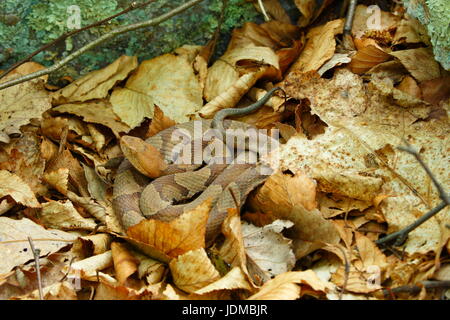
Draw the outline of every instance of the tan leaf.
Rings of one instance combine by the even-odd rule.
[[[413,78],[408,76],[409,77],[405,77],[402,81],[397,87],[400,90],[418,99],[421,99],[422,97],[421,89],[419,87],[416,82]]]
[[[155,105],[153,118],[148,130],[146,137],[150,137],[154,135],[163,130],[173,126],[177,123],[170,118],[166,116],[165,115],[163,111],[156,105]]]
[[[32,61],[28,61],[20,65],[9,73],[9,77],[11,75],[18,74],[22,76],[45,69],[46,68],[42,65],[38,63]],[[41,79],[45,82],[47,82],[48,76],[49,75],[44,75],[38,78]]]
[[[48,286],[42,288],[43,296],[43,300],[78,300],[78,298],[75,289],[71,283],[67,281],[62,282],[58,282]],[[27,295],[22,296],[12,297],[11,300],[40,300],[39,290],[35,290]]]
[[[277,172],[269,177],[265,183],[251,199],[252,206],[258,211],[266,212],[271,211],[273,212],[278,210],[288,211],[297,206],[301,206],[308,210],[314,209],[317,207],[316,196],[316,182],[300,172],[298,172],[294,175],[284,174],[281,172]]]
[[[164,157],[157,148],[147,143],[143,140],[139,138],[131,136],[122,136],[120,140],[121,148],[125,156],[133,165],[139,172],[149,177],[154,178],[160,177],[163,173],[163,172],[168,166],[164,159]]]
[[[223,290],[244,289],[249,291],[253,290],[252,286],[249,283],[244,273],[240,267],[234,267],[224,276],[218,280],[196,291],[195,290],[195,294],[203,294],[208,293],[214,291]]]
[[[432,50],[428,48],[416,48],[418,49],[413,49],[397,51],[391,52],[390,54],[398,59],[411,74],[414,78],[420,82],[430,80],[441,77],[439,64],[434,58]]]
[[[47,230],[28,219],[24,218],[20,220],[16,220],[5,217],[0,217],[0,274],[8,272],[14,267],[22,264],[34,258],[27,239],[28,237],[32,237],[35,248],[40,250],[42,256],[55,252],[71,243],[76,239],[76,235],[57,230]]]
[[[356,244],[362,262],[365,269],[369,268],[372,266],[377,266],[381,272],[385,270],[387,266],[387,262],[386,257],[381,251],[375,244],[375,243],[368,238],[360,233],[361,232],[356,232],[355,235]]]
[[[427,45],[431,45],[430,40],[425,27],[416,19],[406,14],[403,19],[399,23],[395,33],[393,44],[406,43],[419,43],[421,42]]]
[[[348,66],[352,72],[359,74],[364,73],[369,70],[373,67],[377,65],[390,59],[390,55],[382,48],[377,44],[375,40],[368,38],[361,39],[354,39],[354,43],[358,50],[356,54],[352,58],[350,63]]]
[[[306,285],[319,292],[325,293],[327,288],[326,284],[322,282],[312,270],[302,271],[303,272],[297,271],[285,272],[266,282],[257,293],[248,298],[248,300],[294,300],[300,297],[301,291],[301,285]]]
[[[101,124],[111,129],[113,133],[117,136],[122,132],[128,132],[131,128],[127,125],[119,120],[116,114],[115,114],[109,101],[105,100],[96,100],[78,104],[64,104],[54,108],[51,110],[60,113],[68,113],[83,117],[84,121],[88,122]]]
[[[83,271],[85,275],[95,276],[96,272],[107,268],[113,266],[112,252],[110,250],[103,253],[97,255],[91,256],[85,259],[78,261],[74,262],[70,267],[66,267],[65,270],[67,271],[71,270],[76,271]]]
[[[211,201],[207,200],[194,209],[186,212],[171,221],[167,222],[150,219],[142,221],[138,224],[127,229],[128,240],[132,240],[134,244],[139,246],[144,252],[158,260],[165,262],[189,251],[205,247],[205,240],[206,224],[211,206]]]
[[[276,220],[272,223],[263,227],[257,227],[244,222],[242,226],[242,234],[245,251],[248,257],[257,268],[262,271],[257,275],[263,279],[269,279],[277,275],[290,270],[295,266],[295,257],[292,248],[292,240],[285,238],[281,233],[282,229],[291,227],[293,223],[289,221]]]
[[[59,104],[74,102],[83,102],[88,100],[105,98],[108,94],[108,91],[118,82],[126,78],[130,72],[138,66],[137,57],[121,56],[105,68],[91,72],[73,82],[67,86],[59,90],[53,94],[54,103]]]
[[[105,283],[107,282],[101,282],[96,289],[95,292],[94,300],[149,300],[158,298],[158,294],[146,288],[142,288],[141,290],[137,290],[128,287],[115,284]]]
[[[189,62],[185,55],[164,54],[164,55],[148,60],[142,62],[134,74],[128,80],[126,84],[126,88],[152,97],[154,103],[158,105],[164,112],[168,116],[179,123],[188,121],[190,115],[195,113],[203,104],[202,97],[202,89],[192,67],[192,62]]]
[[[93,219],[83,218],[74,207],[71,201],[67,200],[68,201],[53,201],[47,202],[42,204],[42,208],[39,214],[39,219],[46,227],[67,230],[81,229],[84,230],[94,230],[97,225]]]
[[[138,269],[139,262],[131,253],[125,244],[116,242],[112,242],[111,247],[112,256],[114,263],[114,267],[116,274],[117,281],[121,284],[126,284],[129,277],[135,273]]]
[[[43,88],[43,80],[39,79],[35,79],[33,80],[27,81],[5,89],[0,91],[0,103],[2,110],[0,114],[0,142],[10,143],[9,135],[16,133],[20,133],[20,127],[29,123],[31,119],[41,119],[44,112],[51,108],[49,93]],[[2,81],[6,81],[11,80],[15,75],[3,78]]]
[[[4,197],[9,196],[17,202],[25,206],[39,209],[40,205],[31,189],[20,177],[5,170],[0,170],[0,198]]]
[[[361,4],[356,6],[356,8],[351,31],[353,36],[357,38],[361,38],[365,34],[371,31],[385,32],[394,27],[396,27],[401,17],[395,15],[392,13],[381,10],[379,11],[375,12],[374,9],[370,9],[366,6]],[[379,12],[380,16],[379,25],[377,22],[378,12]]]
[[[184,291],[193,293],[206,286],[220,279],[220,275],[211,262],[203,248],[199,248],[185,253],[172,260],[169,265],[174,281],[177,287]]]
[[[225,241],[220,248],[219,254],[222,259],[230,265],[234,267],[241,267],[243,271],[247,273],[246,266],[246,259],[243,238],[242,236],[241,221],[239,213],[234,209],[228,209],[228,214],[224,221],[222,225],[222,231],[225,237]]]
[[[69,169],[65,168],[60,168],[56,170],[53,170],[55,171],[45,173],[43,177],[46,182],[59,192],[64,195],[67,195],[69,179]]]
[[[343,19],[331,21],[324,25],[313,28],[309,31],[306,37],[307,41],[305,47],[296,62],[292,66],[289,73],[306,73],[310,71],[317,71],[324,63],[332,58],[335,52],[336,43],[334,39],[335,35],[342,33],[343,27]]]
[[[130,128],[134,128],[138,126],[147,118],[152,118],[153,114],[153,102],[151,97],[145,94],[131,90],[127,88],[115,88],[111,95],[110,100],[114,113],[120,118],[123,123],[127,124]]]

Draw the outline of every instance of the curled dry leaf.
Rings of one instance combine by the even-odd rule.
[[[127,232],[128,237],[126,239],[130,241],[148,255],[160,261],[167,262],[181,254],[194,250],[205,247],[205,240],[206,224],[211,206],[211,201],[207,200],[198,206],[198,207],[184,213],[171,221],[167,222],[152,219],[144,220],[138,224],[129,228]]]
[[[248,300],[294,300],[300,297],[302,284],[310,287],[315,291],[321,293],[325,293],[327,289],[327,285],[318,278],[314,271],[310,270],[304,271],[292,271],[283,273],[266,282],[257,293],[248,298]]]
[[[111,251],[114,264],[114,268],[116,273],[116,277],[119,283],[123,285],[127,283],[128,278],[135,273],[138,269],[139,260],[133,256],[126,244],[115,242],[111,243]]]
[[[134,128],[138,126],[147,118],[152,118],[153,114],[153,102],[150,96],[142,93],[131,90],[127,88],[115,88],[111,95],[110,100],[114,113],[120,118],[123,123],[127,124],[130,128]]]
[[[172,260],[169,265],[174,281],[177,287],[184,291],[192,293],[220,279],[220,275],[211,262],[203,248],[198,248],[200,249],[190,251],[183,254]]]
[[[71,234],[60,230],[48,230],[26,218],[19,220],[15,220],[5,217],[0,217],[0,274],[8,272],[14,267],[22,264],[34,258],[27,239],[30,236],[33,240],[35,248],[40,250],[42,256],[55,252],[71,243],[76,239],[76,235]]]
[[[354,39],[355,45],[358,51],[352,58],[350,63],[348,66],[353,73],[360,74],[364,73],[369,70],[373,67],[377,65],[390,59],[391,57],[386,51],[386,50],[380,47],[375,40],[368,38],[361,39]]]
[[[79,229],[84,230],[94,230],[97,225],[93,219],[87,218],[83,218],[74,207],[71,201],[67,200],[68,201],[50,201],[42,204],[42,208],[38,216],[41,223],[47,227],[65,230],[75,230]]]
[[[422,97],[421,90],[417,83],[412,77],[408,76],[407,75],[397,87],[397,89],[398,89],[413,97],[417,99],[421,99]]]
[[[9,143],[10,141],[9,135],[16,133],[20,133],[20,127],[29,123],[33,119],[41,119],[44,112],[51,108],[50,98],[48,93],[44,88],[42,79],[34,79],[5,89],[0,91],[0,103],[2,110],[0,114],[0,142]],[[1,82],[11,80],[13,76],[9,75],[1,80]]]
[[[170,118],[166,116],[165,115],[163,111],[156,105],[155,104],[154,111],[154,115],[152,119],[152,121],[147,132],[146,137],[150,137],[154,135],[163,130],[173,126],[176,125],[176,122]]]
[[[196,56],[185,50],[182,54],[167,54],[148,60],[142,62],[136,71],[127,81],[126,88],[151,97],[155,103],[163,110],[165,114],[179,123],[190,120],[189,115],[194,114],[203,105],[202,94],[202,89],[193,69],[192,59]],[[198,52],[199,47],[195,47],[194,52]]]
[[[324,25],[316,27],[311,29],[306,36],[307,40],[304,48],[296,62],[290,68],[289,73],[306,73],[312,71],[317,71],[324,63],[332,58],[335,52],[336,45],[335,38],[336,35],[342,33],[344,23],[342,19],[331,21]]]
[[[91,72],[73,82],[67,86],[59,90],[53,94],[53,101],[56,105],[73,102],[82,102],[94,99],[100,99],[104,98],[108,95],[108,91],[117,83],[127,77],[129,73],[137,67],[137,57],[133,56],[121,56],[105,68]]]
[[[100,254],[110,250],[111,248],[112,237],[110,234],[102,233],[97,233],[97,234],[80,237],[75,241],[72,247],[71,251],[75,253],[77,257],[78,256],[83,257],[87,257]]]
[[[151,289],[144,287],[142,289],[138,290],[124,286],[109,283],[105,282],[100,282],[98,286],[95,291],[94,300],[145,300],[158,299],[159,297],[158,293]]]
[[[121,148],[125,156],[133,165],[138,171],[146,176],[153,178],[156,178],[161,176],[163,172],[168,166],[164,159],[164,157],[157,148],[147,143],[143,140],[139,138],[130,136],[123,136],[120,140]]]
[[[20,177],[5,170],[0,170],[0,198],[4,197],[9,196],[16,202],[28,207],[35,208],[39,208],[40,205],[31,189]]]

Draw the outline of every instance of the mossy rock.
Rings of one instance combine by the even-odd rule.
[[[77,9],[69,6],[77,5],[79,9],[81,28],[117,13],[128,7],[131,1],[124,0],[3,0],[0,3],[0,69],[4,69],[23,58],[32,52],[69,31],[67,22]],[[222,5],[222,0],[207,0],[166,21],[157,26],[126,33],[108,41],[85,53],[50,76],[51,82],[65,75],[76,77],[109,64],[121,55],[135,55],[142,61],[171,51],[185,44],[204,45],[211,38],[217,27]],[[123,15],[111,21],[107,25],[84,31],[36,56],[33,60],[47,66],[64,57],[114,28],[143,21],[170,11],[185,1],[160,0],[146,6]],[[229,0],[217,50],[219,54],[224,51],[232,29],[248,21],[261,22],[261,17],[252,4],[243,0]]]

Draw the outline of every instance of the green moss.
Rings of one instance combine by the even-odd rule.
[[[450,25],[449,21],[450,13],[450,1],[446,0],[425,0],[426,6],[425,9],[421,1],[413,0],[404,0],[404,4],[407,9],[408,14],[416,18],[426,27],[433,46],[433,50],[436,60],[439,61],[446,70],[450,70]]]
[[[117,0],[0,0],[0,69],[3,69],[24,57],[38,48],[68,31],[66,23],[68,16],[67,7],[71,5],[80,6],[81,26],[85,26],[117,13],[127,7],[131,1]],[[121,55],[136,55],[142,61],[171,51],[185,44],[203,45],[210,39],[217,27],[222,4],[222,0],[204,0],[202,3],[176,16],[157,26],[139,30],[121,35],[85,53],[62,69],[51,75],[51,80],[56,79],[63,75],[77,76],[109,64]],[[160,0],[150,4],[143,9],[132,11],[113,20],[108,25],[85,31],[37,56],[33,60],[48,66],[114,28],[150,19],[156,17],[177,7],[182,2],[170,0]],[[224,51],[232,29],[241,26],[245,22],[258,20],[259,15],[251,3],[244,0],[229,0],[219,42],[217,48],[219,54]]]

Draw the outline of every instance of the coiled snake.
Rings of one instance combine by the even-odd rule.
[[[168,221],[177,217],[187,210],[195,208],[206,199],[211,199],[212,205],[206,228],[206,239],[209,244],[219,234],[222,223],[227,215],[227,208],[241,207],[250,192],[268,178],[266,170],[254,159],[263,139],[259,138],[256,146],[248,137],[242,141],[242,134],[257,132],[255,127],[238,121],[224,120],[228,116],[244,115],[250,113],[264,105],[279,87],[272,89],[260,100],[245,108],[228,108],[217,112],[213,120],[199,120],[187,122],[170,127],[149,138],[145,142],[158,149],[167,164],[160,177],[152,181],[131,164],[136,159],[124,159],[118,168],[113,189],[113,209],[121,224],[126,229],[147,218],[157,219]],[[229,132],[239,133],[231,136],[242,142],[236,146],[229,146]],[[192,202],[184,203],[192,198]],[[239,153],[236,157],[233,153]]]

